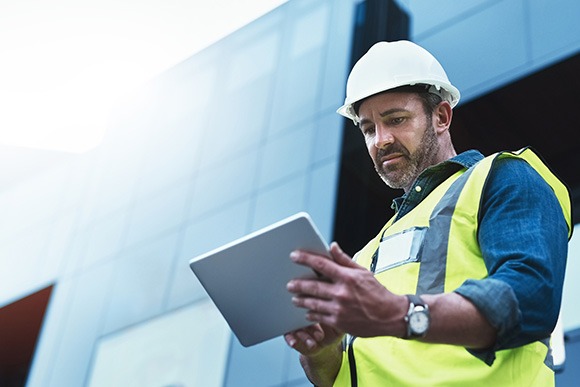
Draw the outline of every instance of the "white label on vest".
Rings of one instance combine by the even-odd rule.
[[[383,239],[380,244],[378,254],[378,258],[375,273],[378,273],[392,267],[400,265],[407,262],[413,262],[418,260],[418,255],[427,227],[413,228],[405,230],[400,233],[389,236]]]

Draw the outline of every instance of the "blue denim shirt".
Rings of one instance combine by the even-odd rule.
[[[469,350],[491,366],[495,358],[495,351],[519,346],[548,337],[556,324],[560,306],[567,255],[568,229],[558,201],[551,188],[539,174],[524,160],[505,158],[496,161],[484,189],[479,217],[478,240],[489,275],[483,280],[468,279],[455,291],[471,301],[498,331],[495,347],[485,350]],[[397,219],[411,210],[438,185],[461,168],[469,168],[484,157],[476,150],[470,150],[424,171],[417,179],[409,192],[393,201],[393,207],[397,212]]]

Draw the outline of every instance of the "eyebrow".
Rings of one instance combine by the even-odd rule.
[[[392,108],[394,109],[389,109],[381,113],[380,112],[380,117],[383,118],[394,113],[407,112],[408,110],[401,108]],[[362,119],[359,124],[359,128],[363,125],[371,121],[368,119]]]

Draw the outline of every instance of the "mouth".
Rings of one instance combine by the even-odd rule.
[[[391,153],[391,154],[381,157],[380,161],[383,166],[386,167],[396,163],[403,159],[404,155],[401,153]]]

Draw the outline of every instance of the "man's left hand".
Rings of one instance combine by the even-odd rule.
[[[403,317],[407,313],[408,302],[405,296],[395,295],[377,281],[372,273],[352,260],[347,254],[343,252],[337,243],[333,242],[330,249],[330,258],[302,251],[296,251],[291,254],[291,258],[294,262],[311,268],[321,275],[321,279],[295,279],[289,282],[287,286],[288,290],[294,294],[293,303],[297,306],[308,310],[307,317],[310,321],[334,327],[339,330],[360,337],[386,336],[384,335],[403,337],[407,333]]]

